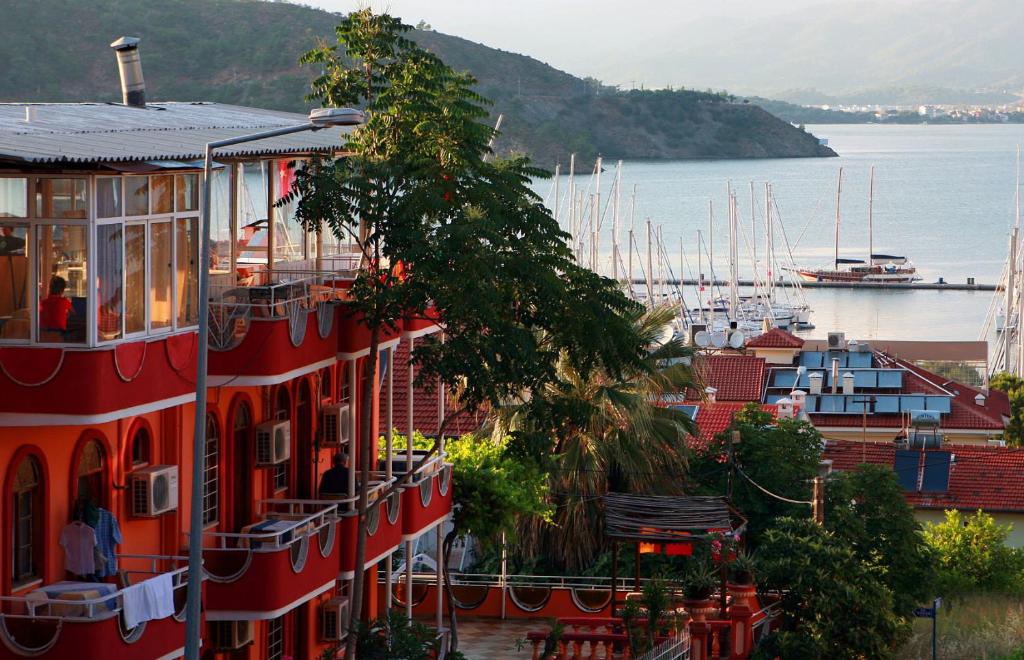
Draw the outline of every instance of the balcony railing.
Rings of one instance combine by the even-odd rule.
[[[33,657],[43,654],[87,660],[113,657],[122,652],[131,652],[133,657],[168,657],[180,651],[184,644],[184,613],[188,578],[186,557],[172,556],[124,554],[116,556],[121,567],[119,584],[62,582],[44,586],[23,595],[0,597],[0,645],[16,657]],[[163,619],[142,621],[129,628],[127,624],[134,613],[125,611],[125,593],[158,576],[169,576],[172,584],[173,614]]]
[[[36,619],[56,619],[64,621],[93,621],[111,618],[123,612],[123,596],[128,584],[109,593],[85,599],[77,596],[46,595],[46,585],[25,595],[0,597],[0,601],[3,605],[3,618],[26,617]],[[125,554],[116,556],[121,567],[132,564],[133,568],[122,568],[121,574],[127,576],[132,583],[167,573],[171,576],[176,602],[180,589],[183,602],[187,581],[187,557]],[[95,583],[96,590],[110,583]],[[82,583],[82,591],[87,591],[90,584]]]
[[[354,277],[349,271],[311,270],[292,267],[272,271],[259,270],[251,274],[245,284],[237,284],[232,276],[228,282],[212,282],[210,298],[210,348],[223,351],[237,347],[245,338],[254,320],[288,320],[291,339],[296,346],[300,344],[306,331],[306,314],[316,309],[318,316],[318,329],[322,338],[330,333],[334,320],[334,313],[328,303],[348,300],[348,285]]]

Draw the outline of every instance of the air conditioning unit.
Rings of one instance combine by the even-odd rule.
[[[350,406],[346,404],[335,404],[326,406],[321,409],[321,443],[326,446],[338,446],[348,444],[350,440],[351,426]]]
[[[213,651],[235,651],[253,643],[254,639],[253,632],[253,625],[251,621],[213,621],[211,630]]]
[[[172,465],[157,465],[133,472],[130,476],[130,486],[132,515],[142,517],[153,517],[178,508],[178,466]]]
[[[273,466],[287,461],[290,457],[290,421],[281,421],[279,422],[268,422],[258,425],[256,429],[256,466],[261,467]]]
[[[829,332],[827,340],[829,350],[845,350],[847,347],[847,343],[844,332]]]
[[[320,609],[320,640],[325,641],[339,641],[345,638],[349,613],[349,598],[336,597],[321,604]]]

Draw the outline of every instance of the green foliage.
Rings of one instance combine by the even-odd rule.
[[[357,657],[363,660],[426,660],[437,657],[440,646],[434,630],[417,621],[410,622],[404,615],[397,613],[391,613],[374,621],[360,623],[356,645]]]
[[[605,323],[604,332],[619,332],[644,347],[641,360],[616,368],[588,369],[566,352],[561,352],[550,365],[557,378],[492,409],[492,423],[497,437],[514,436],[540,451],[542,456],[550,456],[550,490],[555,512],[553,524],[533,517],[520,534],[524,542],[517,552],[526,557],[543,556],[559,571],[578,572],[591,565],[606,545],[600,496],[610,491],[669,494],[680,491],[686,472],[688,454],[685,439],[693,429],[693,420],[679,410],[656,405],[661,396],[695,387],[694,376],[686,360],[692,350],[675,340],[658,343],[674,312],[665,307],[650,312],[636,310],[628,316],[627,328],[610,328]]]
[[[434,440],[425,436],[420,431],[414,431],[413,436],[413,450],[430,450],[434,445]],[[407,435],[398,432],[396,428],[392,433],[392,445],[394,453],[396,454],[407,449]],[[378,440],[378,453],[382,459],[386,453],[386,439],[382,435]]]
[[[965,516],[958,511],[946,511],[945,522],[925,525],[924,538],[935,554],[940,572],[940,585],[946,595],[955,596],[971,591],[985,590],[999,592],[1021,592],[1021,579],[1024,575],[1024,559],[1020,552],[1007,546],[1006,541],[1013,526],[997,524],[992,516],[980,511],[973,515]]]
[[[1019,447],[1024,445],[1024,379],[1005,372],[994,374],[990,382],[990,388],[1004,392],[1009,396],[1011,411],[1010,419],[1005,428],[1003,437],[1009,446]]]
[[[713,440],[704,451],[694,459],[691,469],[695,482],[694,489],[705,494],[724,495],[728,489],[727,451],[732,429],[740,430],[740,442],[734,446],[735,464],[754,481],[773,493],[797,501],[809,501],[811,497],[811,480],[816,476],[821,454],[822,440],[818,431],[809,423],[798,420],[773,420],[770,414],[751,403],[736,414],[732,427]],[[732,502],[748,519],[747,540],[755,544],[762,531],[775,518],[782,516],[804,517],[810,514],[809,506],[786,503],[767,495],[738,474],[733,483]]]
[[[456,71],[405,37],[410,28],[393,17],[360,10],[347,15],[337,27],[338,45],[324,45],[303,56],[325,72],[313,82],[313,97],[328,106],[361,105],[367,113],[367,122],[347,138],[348,157],[311,166],[299,175],[297,218],[309,231],[317,231],[322,220],[337,237],[356,240],[367,264],[352,286],[351,311],[363,316],[370,329],[391,327],[408,314],[428,314],[445,320],[445,341],[422,341],[413,355],[420,383],[439,379],[457,393],[466,408],[515,396],[525,387],[537,387],[556,379],[555,363],[559,355],[568,355],[583,373],[604,364],[616,369],[641,358],[641,349],[628,327],[634,306],[613,281],[576,266],[561,229],[529,186],[534,177],[545,175],[522,158],[500,161],[488,158],[493,129],[486,124],[488,102],[472,90],[474,79]]]
[[[758,551],[760,559],[759,586],[763,589],[779,589],[782,593],[783,624],[780,630],[768,636],[760,645],[757,657],[861,659],[893,657],[899,647],[908,637],[910,628],[908,619],[894,614],[893,594],[873,568],[861,561],[846,541],[808,519],[782,518],[765,531]]]
[[[453,465],[453,521],[456,531],[461,534],[470,533],[481,543],[496,542],[502,534],[512,534],[515,530],[515,522],[522,516],[535,516],[545,520],[551,520],[552,509],[546,498],[548,490],[547,475],[531,462],[517,460],[505,451],[506,443],[469,435],[465,435],[445,445],[449,460]]]
[[[855,471],[835,474],[829,479],[826,489],[825,526],[852,549],[861,562],[870,567],[893,594],[894,612],[900,616],[909,616],[915,607],[935,596],[935,557],[922,536],[921,529],[892,469],[884,466],[862,465]]]

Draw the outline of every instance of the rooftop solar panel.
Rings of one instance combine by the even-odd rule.
[[[925,410],[925,402],[926,400],[924,396],[912,396],[904,395],[900,397],[900,403],[901,411],[921,410]]]
[[[878,372],[871,370],[857,370],[852,372],[854,376],[854,385],[858,388],[869,388],[873,389],[877,387],[878,376]]]
[[[772,387],[794,387],[797,382],[797,373],[793,370],[777,370],[773,372],[772,379]]]
[[[951,460],[951,452],[941,451],[930,451],[924,453],[924,468],[921,491],[926,492],[944,492],[948,490]]]
[[[876,413],[900,413],[900,400],[899,396],[893,395],[881,395],[876,397],[874,409]]]
[[[673,405],[672,408],[679,410],[683,412],[689,416],[692,420],[696,420],[697,415],[699,407],[695,405]]]
[[[903,372],[900,370],[887,369],[878,372],[878,387],[888,389],[898,389],[902,387],[902,380]]]
[[[846,366],[854,368],[871,368],[873,365],[872,358],[872,354],[868,352],[858,352],[854,353],[848,353],[847,362]]]
[[[951,412],[951,402],[949,397],[945,396],[928,396],[926,399],[926,410],[939,412],[947,414]]]
[[[918,470],[920,453],[916,451],[898,449],[895,454],[894,463],[894,470],[898,480],[903,489],[907,491],[917,491]]]
[[[819,368],[823,366],[823,356],[822,352],[808,351],[800,353],[800,365],[812,368]]]

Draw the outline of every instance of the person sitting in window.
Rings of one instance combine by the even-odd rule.
[[[332,467],[324,472],[321,478],[319,492],[321,499],[343,499],[348,497],[350,476],[347,454],[339,452],[332,457]]]
[[[40,325],[44,331],[66,333],[69,315],[73,313],[71,300],[63,295],[67,285],[65,279],[59,276],[54,276],[50,282],[49,295],[40,302]]]

